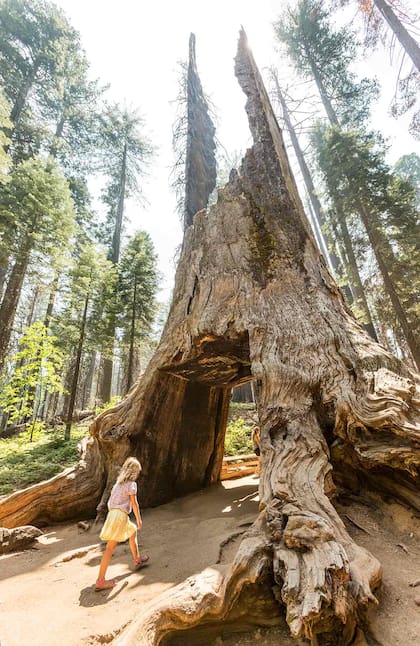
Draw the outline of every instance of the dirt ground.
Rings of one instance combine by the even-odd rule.
[[[130,551],[126,543],[117,547],[108,574],[119,582],[112,591],[95,592],[93,588],[101,555],[97,526],[86,533],[75,524],[64,524],[46,528],[37,548],[0,557],[0,646],[69,646],[108,643],[134,618],[139,607],[173,585],[215,563],[220,556],[220,544],[232,534],[245,530],[258,514],[258,481],[251,476],[233,481],[226,481],[210,488],[160,507],[143,511],[143,529],[139,536],[142,551],[150,554],[150,564],[135,573],[132,569]],[[420,578],[420,521],[410,511],[395,503],[386,503],[378,498],[371,498],[365,503],[353,498],[341,499],[338,508],[349,531],[358,543],[368,548],[382,562],[384,570],[383,585],[377,596],[381,604],[371,614],[371,635],[368,641],[376,646],[417,646],[420,642],[420,606],[420,588],[408,585]],[[264,646],[297,644],[287,634],[286,625],[270,629],[258,629],[245,635],[219,634],[208,646]],[[221,559],[226,562],[234,554],[234,543],[229,543]]]

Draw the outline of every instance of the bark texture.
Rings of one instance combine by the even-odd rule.
[[[3,554],[26,549],[32,545],[42,533],[42,531],[35,527],[31,526],[22,526],[10,530],[2,527],[0,527],[0,554]]]
[[[209,107],[197,72],[195,46],[195,35],[191,33],[189,44],[189,60],[187,76],[187,128],[185,176],[186,180],[185,193],[184,228],[189,227],[193,222],[194,215],[201,209],[206,208],[210,194],[216,186],[215,129],[209,113]]]
[[[260,479],[260,515],[243,540],[233,563],[228,569],[213,568],[175,588],[141,614],[121,643],[168,644],[173,634],[204,624],[228,621],[234,613],[247,615],[255,623],[273,622],[284,606],[292,635],[319,645],[349,645],[381,579],[381,565],[369,552],[353,543],[330,500],[334,491],[331,459],[343,479],[349,473],[385,490],[419,508],[418,471],[420,463],[419,378],[374,341],[357,325],[315,244],[291,174],[280,131],[258,71],[242,31],[236,61],[236,75],[248,99],[246,107],[254,144],[245,156],[239,174],[235,170],[212,208],[198,212],[187,230],[177,272],[172,306],[159,346],[140,382],[133,387],[126,399],[94,420],[85,457],[91,466],[82,475],[80,468],[68,475],[39,488],[28,509],[28,492],[16,493],[0,502],[0,524],[34,521],[48,498],[50,519],[54,512],[51,502],[53,491],[59,497],[56,520],[89,512],[101,489],[98,513],[102,514],[119,466],[127,455],[136,455],[144,465],[140,480],[142,504],[154,506],[218,480],[221,466],[230,389],[253,378],[262,441],[262,471]],[[22,496],[26,496],[26,511],[17,512]],[[14,502],[14,513],[8,512],[11,498]]]

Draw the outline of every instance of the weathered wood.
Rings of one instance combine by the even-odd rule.
[[[223,460],[220,476],[220,481],[236,478],[243,477],[257,472],[259,462],[255,454],[247,454],[245,455],[241,455],[225,457]]]
[[[33,545],[33,544],[42,533],[38,528],[31,526],[22,526],[12,529],[8,529],[0,526],[0,554],[10,553],[10,552],[23,550]]]
[[[188,228],[192,223],[196,212],[207,207],[209,197],[216,185],[215,127],[210,116],[208,101],[204,94],[200,79],[197,71],[195,45],[195,35],[190,33],[189,46],[189,58],[187,74],[187,122],[186,145],[185,172],[184,228]]]
[[[285,607],[292,635],[323,645],[350,645],[382,575],[379,561],[352,541],[333,506],[332,462],[337,477],[355,476],[415,505],[418,500],[418,471],[420,463],[419,377],[365,334],[351,315],[316,246],[300,202],[277,123],[260,76],[242,32],[236,62],[236,73],[248,100],[246,105],[254,143],[213,206],[196,214],[185,235],[169,317],[156,352],[142,378],[124,400],[98,417],[90,428],[92,438],[87,450],[95,467],[91,487],[92,495],[87,505],[88,480],[78,507],[75,500],[80,480],[75,480],[63,502],[60,478],[54,483],[57,499],[55,513],[69,517],[91,510],[99,487],[103,492],[97,512],[103,513],[118,467],[127,455],[137,455],[143,464],[140,484],[142,505],[158,504],[216,481],[220,474],[230,389],[253,378],[261,435],[260,516],[240,546],[231,567],[208,570],[168,593],[141,614],[122,643],[159,644],[168,634],[207,622],[225,621],[231,612],[249,612],[249,592],[256,586]],[[45,497],[41,484],[25,513],[33,519],[44,513]],[[265,612],[256,605],[252,615],[254,623],[266,621]],[[0,523],[10,506],[10,497],[0,502]],[[15,516],[20,494],[14,494]],[[49,514],[52,519],[55,508],[50,499]]]

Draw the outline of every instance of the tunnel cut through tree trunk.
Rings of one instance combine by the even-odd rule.
[[[297,193],[276,119],[245,37],[241,31],[235,71],[248,100],[246,106],[254,144],[247,152],[238,173],[233,171],[215,206],[198,212],[186,232],[177,271],[172,306],[159,345],[143,376],[124,400],[95,419],[78,468],[44,485],[11,495],[0,503],[0,522],[6,526],[47,517],[54,520],[92,513],[96,502],[101,515],[119,466],[127,455],[137,455],[145,466],[140,479],[143,504],[152,506],[216,481],[220,471],[230,389],[252,377],[262,435],[262,464],[259,516],[241,543],[232,565],[216,566],[174,588],[142,611],[117,644],[161,644],[173,635],[195,627],[228,621],[233,613],[263,624],[272,623],[284,608],[292,635],[320,645],[350,645],[381,580],[381,564],[350,538],[332,503],[334,491],[332,461],[339,475],[347,471],[419,509],[418,471],[420,462],[419,377],[369,337],[354,321],[316,246]],[[262,603],[252,603],[258,591]]]

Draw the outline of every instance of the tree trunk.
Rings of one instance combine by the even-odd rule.
[[[376,340],[378,340],[368,304],[366,298],[356,261],[353,248],[344,215],[341,212],[340,225],[344,238],[344,243],[349,261],[349,271],[354,288],[353,293],[354,298],[358,301],[363,310],[366,321],[366,328],[369,334]],[[331,125],[339,126],[339,120],[325,89],[322,78],[316,65],[308,51],[307,57],[311,67],[312,73],[318,89],[324,107]]]
[[[115,224],[112,243],[111,260],[116,265],[119,261],[121,242],[121,236],[122,226],[124,207],[126,187],[127,143],[124,144],[123,155],[121,167],[121,173],[119,185],[119,193]]]
[[[251,383],[250,381],[237,387],[233,389],[231,401],[237,403],[249,403],[254,401]]]
[[[207,207],[209,197],[216,185],[217,176],[215,150],[215,129],[209,113],[209,107],[197,72],[194,34],[190,34],[189,45],[189,62],[187,76],[187,129],[185,175],[186,180],[185,191],[184,230],[192,224],[194,216],[198,211]]]
[[[96,368],[97,360],[97,353],[94,349],[91,354],[88,366],[86,378],[83,391],[82,409],[86,409],[91,407],[91,399],[94,376]]]
[[[129,391],[133,383],[134,361],[134,346],[135,334],[136,312],[137,281],[137,279],[135,279],[133,291],[132,312],[131,323],[130,338],[129,353],[127,369],[127,387],[126,392]]]
[[[60,277],[60,271],[56,270],[53,281],[50,287],[49,297],[46,311],[44,319],[44,327],[48,330],[50,325],[56,296],[58,288],[58,285]]]
[[[396,263],[393,251],[389,243],[375,224],[374,218],[370,217],[363,204],[359,200],[358,209],[362,221],[365,227],[384,283],[385,289],[389,296],[402,329],[411,353],[418,370],[420,369],[420,348],[413,331],[412,327],[407,319],[405,312],[398,294],[390,271]],[[388,262],[385,261],[384,254],[387,250]]]
[[[306,51],[307,58],[310,64],[313,76],[317,86],[323,104],[329,120],[332,125],[340,126],[339,121],[335,111],[329,98],[323,82],[322,78],[316,65],[308,51]]]
[[[90,296],[89,291],[85,298],[84,308],[80,328],[80,333],[74,368],[68,411],[65,432],[65,439],[67,442],[70,438],[74,407],[76,398],[82,352],[83,348],[89,300]]]
[[[373,0],[377,8],[385,19],[395,36],[399,41],[405,51],[411,59],[416,68],[420,73],[420,49],[414,38],[412,37],[393,11],[390,5],[384,0]]]
[[[26,272],[28,266],[31,248],[31,243],[29,237],[22,246],[16,258],[16,260],[11,272],[0,309],[0,373],[4,364],[11,336],[13,324]]]
[[[121,236],[125,197],[126,185],[127,144],[125,143],[123,151],[123,155],[121,169],[118,203],[110,257],[110,260],[116,265],[119,261],[121,241]],[[103,403],[109,402],[111,398],[113,363],[113,358],[104,357],[101,383],[100,388],[100,398]],[[109,338],[114,339],[115,333],[115,323],[114,316],[111,314],[108,330],[108,334]],[[112,355],[113,353],[114,342],[112,340]]]
[[[31,89],[36,77],[41,62],[40,55],[34,62],[32,67],[27,77],[21,87],[17,96],[14,104],[11,111],[10,118],[15,127],[19,123],[21,115],[25,106],[28,95]]]
[[[283,118],[287,128],[302,175],[313,211],[319,227],[320,243],[320,250],[324,253],[326,258],[329,256],[331,265],[335,271],[340,264],[340,261],[338,257],[329,254],[327,243],[324,237],[323,227],[325,228],[325,220],[320,202],[315,190],[311,174],[308,167],[295,130],[292,123],[287,105],[279,84],[277,73],[273,71],[272,75],[276,88],[276,96],[281,106]]]
[[[1,305],[3,294],[4,288],[5,288],[8,269],[9,263],[9,255],[8,251],[0,249],[0,303]]]
[[[351,279],[352,291],[355,302],[363,312],[364,324],[367,331],[377,342],[378,340],[372,319],[363,284],[360,275],[352,243],[345,216],[341,207],[337,204],[336,214],[347,258],[347,269]]]
[[[322,235],[326,222],[321,205],[315,190],[311,175],[290,118],[287,106],[279,85],[277,74],[273,73],[273,77],[276,85],[277,97],[281,104],[283,117],[286,124],[299,165],[320,230]],[[351,290],[354,298],[362,309],[365,321],[365,327],[367,332],[377,341],[377,337],[359,273],[345,220],[342,216],[340,223],[350,264],[349,271],[352,281]],[[337,275],[341,273],[340,259],[334,254],[330,253],[329,258],[332,266]],[[324,241],[324,245],[320,247],[322,251],[324,246],[328,253],[328,249]],[[332,244],[329,240],[329,248]]]
[[[63,107],[63,111],[58,122],[57,123],[53,141],[50,147],[49,153],[52,158],[56,159],[59,147],[59,143],[62,137],[64,129],[64,126],[66,122],[66,111]]]
[[[0,501],[0,523],[6,527],[38,518],[71,518],[92,509],[87,493],[91,484],[92,499],[97,497],[99,479],[80,472],[87,463],[96,465],[95,474],[106,472],[106,482],[97,513],[102,515],[119,466],[127,455],[137,455],[144,466],[140,479],[144,506],[162,503],[216,481],[220,473],[230,389],[253,378],[261,434],[262,464],[259,517],[244,538],[229,569],[213,567],[174,588],[141,613],[118,643],[160,644],[169,635],[203,623],[224,622],[231,611],[247,613],[252,594],[263,593],[272,614],[284,606],[292,635],[320,646],[351,644],[382,577],[379,561],[352,541],[330,500],[334,490],[331,455],[336,478],[352,474],[366,486],[375,486],[420,509],[418,471],[420,466],[419,377],[379,346],[358,326],[319,254],[292,178],[279,127],[243,32],[241,34],[235,72],[247,97],[247,111],[254,144],[209,211],[200,211],[186,232],[176,277],[172,306],[159,346],[139,383],[120,404],[102,413],[90,427],[91,443],[78,468],[71,473],[73,485],[66,476],[43,485],[10,495]],[[253,602],[250,622],[264,623],[266,606]],[[75,501],[79,488],[82,493],[79,507]]]

